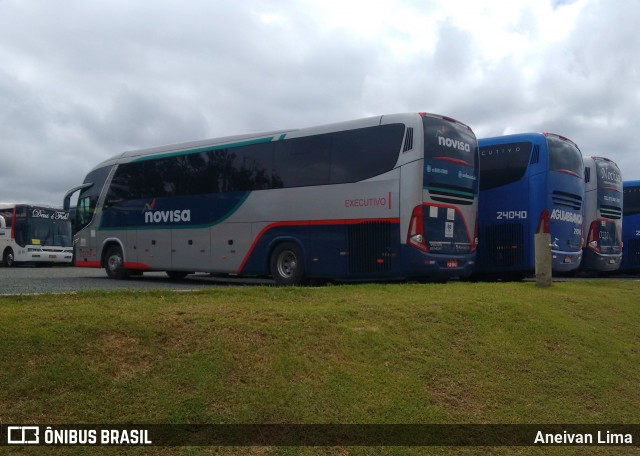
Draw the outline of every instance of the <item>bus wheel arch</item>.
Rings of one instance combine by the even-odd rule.
[[[283,285],[287,286],[302,285],[307,283],[305,262],[303,250],[299,243],[289,240],[276,243],[270,251],[269,260],[269,269],[271,274],[277,285]]]
[[[3,263],[5,267],[14,267],[15,265],[15,258],[13,250],[11,247],[7,247],[3,253]]]
[[[124,266],[124,259],[123,250],[120,244],[116,242],[109,242],[104,247],[103,251],[102,264],[109,278],[116,279],[126,279],[128,276],[128,272]]]

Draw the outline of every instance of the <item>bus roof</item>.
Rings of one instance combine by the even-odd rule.
[[[477,141],[492,143],[505,143],[517,141],[523,141],[536,139],[541,140],[551,136],[569,142],[573,145],[580,150],[578,146],[575,142],[568,138],[564,136],[558,134],[546,132],[531,132],[527,133],[522,133],[505,135],[489,137],[485,138],[481,138]]]
[[[52,210],[56,210],[60,211],[64,210],[63,208],[56,206],[47,205],[43,204],[23,203],[6,203],[2,202],[4,203],[0,203],[0,209],[9,209],[14,207],[15,206],[26,206],[36,208]]]
[[[239,135],[193,141],[124,152],[113,156],[95,166],[93,170],[122,161],[133,161],[147,156],[168,155],[188,151],[196,152],[200,149],[225,145],[234,146],[250,144],[254,141],[267,141],[292,138],[365,127],[383,124],[383,119],[387,118],[391,120],[404,116],[408,117],[413,116],[417,118],[426,115],[445,118],[458,123],[470,129],[466,124],[447,117],[431,114],[414,112],[385,115],[381,115],[308,127],[297,129],[280,130]]]

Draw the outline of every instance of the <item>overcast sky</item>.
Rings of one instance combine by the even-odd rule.
[[[640,0],[508,0],[504,1],[408,0],[229,1],[225,0],[0,0],[0,201],[61,204],[65,191],[82,182],[87,172],[99,162],[122,151],[193,140],[276,129],[296,128],[389,113],[427,111],[451,116],[471,126],[478,137],[532,131],[553,131],[575,140],[585,155],[602,155],[619,163],[625,180],[640,179],[640,156],[634,133],[640,128]]]

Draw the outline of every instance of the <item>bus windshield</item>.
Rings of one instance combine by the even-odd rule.
[[[46,208],[27,206],[19,206],[16,211],[15,228],[15,238],[17,244],[23,247],[27,245],[55,246],[60,247],[72,247],[71,223],[68,212],[61,210]]]
[[[598,240],[602,253],[612,254],[613,253],[620,253],[620,246],[617,229],[615,223],[611,221],[605,221],[603,220],[598,222]]]
[[[45,246],[49,245],[67,247],[72,247],[71,236],[71,223],[67,215],[67,218],[58,220],[39,218],[31,218],[28,230],[27,240],[32,241],[28,243]]]
[[[598,187],[614,190],[622,193],[622,181],[620,171],[616,163],[608,160],[596,160],[597,176]]]
[[[425,148],[424,155],[425,159],[424,182],[425,187],[433,184],[444,185],[472,191],[475,195],[478,190],[478,162],[477,141],[473,132],[467,127],[461,124],[441,118],[426,116],[423,119]]]
[[[554,171],[563,172],[582,179],[583,167],[582,157],[580,151],[572,142],[555,137],[549,136],[547,139],[549,150],[549,170]]]

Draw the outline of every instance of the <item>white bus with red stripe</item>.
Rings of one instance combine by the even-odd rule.
[[[452,118],[422,113],[379,116],[310,128],[228,137],[123,153],[101,163],[88,174],[82,185],[68,191],[64,204],[68,206],[71,195],[79,190],[74,239],[77,266],[104,267],[111,278],[123,278],[149,271],[166,271],[171,278],[182,278],[194,272],[248,276],[272,276],[279,284],[301,284],[310,279],[349,280],[376,280],[400,278],[445,278],[469,275],[475,260],[478,181],[478,154],[476,137],[470,128]]]
[[[49,264],[71,264],[73,251],[72,247],[71,226],[68,212],[58,208],[25,204],[0,204],[0,257],[5,267],[12,267],[20,263]]]

